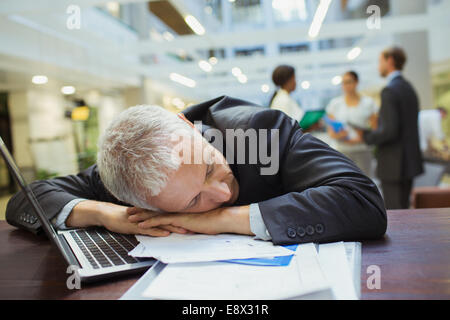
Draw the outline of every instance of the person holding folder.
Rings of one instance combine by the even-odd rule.
[[[342,78],[342,87],[344,94],[331,100],[326,109],[327,117],[343,125],[339,129],[335,122],[327,126],[328,135],[337,141],[337,149],[356,163],[359,168],[367,175],[371,176],[372,158],[373,160],[372,150],[364,143],[362,134],[359,130],[355,130],[352,126],[353,125],[366,129],[376,129],[377,113],[378,109],[373,99],[367,96],[361,95],[357,90],[359,79],[358,74],[354,71],[347,71]],[[328,120],[328,123],[333,122]]]

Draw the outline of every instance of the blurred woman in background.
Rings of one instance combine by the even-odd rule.
[[[295,91],[296,87],[296,83],[295,70],[292,66],[286,65],[280,65],[274,70],[272,75],[272,79],[274,83],[278,88],[275,92],[271,99],[270,104],[270,108],[280,110],[282,111],[295,120],[300,121],[305,113],[297,103],[290,95],[291,92]]]
[[[342,129],[336,132],[334,126],[328,126],[328,132],[329,136],[337,141],[338,150],[354,161],[363,172],[370,176],[372,175],[371,169],[372,153],[370,148],[364,144],[361,129],[376,129],[377,125],[377,115],[378,109],[373,99],[367,96],[361,95],[357,90],[359,82],[359,77],[357,73],[353,71],[348,71],[343,75],[342,84],[343,95],[333,99],[326,108],[327,117],[343,124]]]

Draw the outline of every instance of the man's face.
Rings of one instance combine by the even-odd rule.
[[[380,54],[379,59],[379,73],[383,78],[387,76],[389,74],[388,69],[388,61],[384,56],[383,54]]]
[[[201,139],[202,143],[195,143],[190,139],[191,145],[191,161],[183,161],[178,170],[169,175],[168,183],[157,196],[147,198],[147,202],[152,206],[166,212],[203,212],[218,208],[223,205],[230,205],[236,201],[239,193],[239,185],[226,161],[221,153],[205,140]],[[194,162],[194,156],[195,152],[200,152],[205,155],[201,161]]]

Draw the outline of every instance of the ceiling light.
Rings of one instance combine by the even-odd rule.
[[[355,47],[349,51],[347,55],[348,60],[353,60],[355,59],[361,54],[362,50],[360,47]]]
[[[205,29],[195,17],[191,15],[189,15],[185,17],[185,21],[188,25],[197,35],[201,35],[205,34]]]
[[[210,57],[208,60],[211,65],[216,65],[218,61],[218,60],[217,58],[213,56],[214,57]]]
[[[243,74],[240,74],[238,77],[238,81],[241,83],[246,83],[248,79],[246,78],[248,77]]]
[[[183,109],[185,107],[185,103],[179,98],[174,98],[172,99],[172,103],[176,108],[180,109]]]
[[[339,85],[342,81],[342,77],[340,76],[335,76],[334,78],[333,76],[332,83],[332,84],[337,85]]]
[[[37,84],[44,84],[48,82],[48,78],[44,75],[36,75],[32,77],[32,83]]]
[[[308,90],[310,87],[310,82],[308,81],[304,81],[301,83],[301,87],[305,90]]]
[[[65,94],[66,95],[70,95],[75,93],[76,91],[75,87],[71,86],[63,86],[61,89],[61,93]]]
[[[232,68],[232,74],[236,77],[240,76],[242,73],[241,69],[239,67],[236,67]]]
[[[201,69],[206,72],[210,72],[212,69],[212,68],[211,64],[204,60],[200,60],[198,64]]]
[[[181,75],[177,73],[171,73],[169,77],[170,77],[171,80],[178,83],[192,88],[196,86],[196,82],[194,80],[187,77]]]
[[[270,86],[266,84],[263,84],[261,87],[261,91],[265,93],[269,92],[270,88]]]
[[[317,8],[312,22],[309,31],[309,38],[313,38],[317,37],[319,33],[324,20],[326,16],[327,12],[332,0],[320,0],[320,2]]]

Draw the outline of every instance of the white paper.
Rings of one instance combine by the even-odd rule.
[[[293,255],[292,251],[280,246],[273,245],[272,242],[257,240],[250,236],[229,234],[209,235],[200,234],[186,235],[173,233],[167,237],[158,237],[136,236],[140,244],[128,254],[137,257],[152,257],[165,263],[205,262],[210,261],[216,261],[234,259],[240,259],[257,258]]]
[[[186,263],[170,264],[164,268],[157,278],[153,281],[143,293],[143,297],[161,299],[192,299],[196,300],[211,299],[223,300],[260,299],[297,299],[307,294],[322,292],[326,295],[321,298],[331,298],[330,289],[320,268],[317,253],[313,244],[299,245],[296,253],[289,266],[281,267],[256,266],[218,262]]]
[[[335,243],[325,244],[319,245],[319,261],[326,278],[331,285],[335,298],[339,300],[357,300],[357,295],[355,291],[353,278],[349,264],[344,243],[342,242],[337,242]]]
[[[346,254],[350,269],[350,272],[352,276],[354,288],[358,299],[361,297],[361,242],[345,242],[344,245],[346,250]]]

